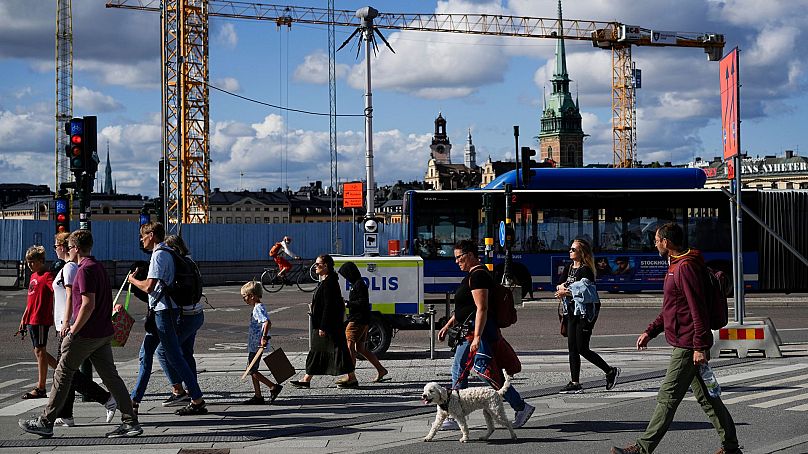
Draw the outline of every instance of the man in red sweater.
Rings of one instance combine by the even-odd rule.
[[[635,443],[624,448],[612,447],[611,454],[636,453],[650,453],[654,451],[669,428],[679,404],[689,388],[719,434],[722,446],[716,453],[741,453],[733,419],[719,397],[711,398],[699,373],[698,366],[707,364],[713,339],[709,324],[709,318],[705,290],[707,272],[704,260],[699,251],[692,249],[684,249],[684,232],[678,224],[668,223],[658,229],[655,238],[655,244],[661,257],[669,260],[669,267],[664,282],[662,311],[638,338],[636,344],[639,351],[645,349],[651,339],[664,331],[666,340],[674,348],[666,375],[659,389],[656,408],[645,432]],[[692,451],[684,447],[683,451]]]

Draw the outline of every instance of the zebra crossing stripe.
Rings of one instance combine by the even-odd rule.
[[[771,381],[762,383],[757,383],[751,386],[758,388],[760,388],[776,386],[797,381],[805,380],[808,376],[808,375],[800,375]],[[742,393],[746,398],[745,400],[752,400],[755,395],[753,392],[741,390],[736,391],[722,391],[721,397],[723,403],[735,403],[728,398],[730,396],[734,396]],[[690,401],[696,401],[695,397],[691,396],[684,399]],[[722,381],[719,383],[726,383]]]
[[[803,394],[799,395],[791,396],[778,399],[770,400],[770,401],[757,404],[750,405],[751,407],[762,408],[770,408],[776,406],[787,404],[798,401],[804,400],[808,400],[808,394]],[[808,384],[804,384],[799,387],[804,388],[808,387]]]
[[[24,400],[15,404],[6,407],[0,408],[0,416],[16,416],[47,404],[48,399],[41,399],[34,399]]]
[[[1,383],[0,384],[0,388],[3,388],[26,381],[28,379],[11,379],[13,380],[8,380]]]
[[[796,390],[808,388],[808,383],[802,383],[794,387],[790,387],[783,389],[777,389],[761,392],[748,394],[724,400],[722,399],[725,404],[733,404],[753,400],[761,399],[788,393],[796,391]],[[804,376],[800,377],[805,380],[808,376]]]

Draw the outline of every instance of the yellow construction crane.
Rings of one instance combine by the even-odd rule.
[[[163,37],[164,134],[168,185],[167,205],[170,222],[208,222],[209,169],[208,118],[208,44],[207,21],[211,17],[272,21],[279,25],[298,23],[359,27],[362,23],[354,11],[329,9],[220,0],[109,0],[106,7],[160,12]],[[631,46],[691,47],[704,49],[710,61],[720,60],[725,40],[722,34],[660,31],[616,22],[477,14],[431,14],[381,13],[373,20],[377,28],[389,29],[535,38],[558,38],[560,33],[565,39],[589,41],[596,47],[612,51],[612,123],[615,166],[631,166],[636,156],[634,105],[634,92],[632,83]]]
[[[67,183],[70,175],[69,168],[69,161],[65,151],[69,138],[65,133],[65,123],[70,121],[72,117],[72,83],[73,69],[72,60],[73,56],[72,47],[73,42],[72,27],[72,0],[57,0],[56,45],[56,102],[55,125],[55,180],[54,193],[58,193],[61,183]]]

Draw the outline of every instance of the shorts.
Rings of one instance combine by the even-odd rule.
[[[365,324],[361,324],[352,321],[347,324],[345,332],[347,340],[359,344],[363,344],[367,341],[367,337],[369,329],[369,326]]]
[[[279,267],[279,271],[290,270],[293,266],[284,258],[280,256],[277,256],[273,258],[275,262]]]
[[[29,323],[26,327],[34,348],[45,347],[47,346],[48,335],[50,326],[46,325],[30,325]]]
[[[249,371],[248,374],[251,375],[254,373],[258,372],[259,367],[260,363],[260,360],[258,360]],[[247,365],[249,366],[249,365],[255,357],[257,353],[258,352],[249,352],[248,355]]]

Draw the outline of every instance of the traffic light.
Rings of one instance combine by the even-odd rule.
[[[68,199],[63,195],[59,195],[55,200],[55,211],[56,233],[69,232],[70,230],[70,217]]]
[[[78,174],[85,172],[89,174],[95,174],[98,167],[98,162],[94,155],[97,148],[97,117],[93,116],[86,116],[82,118],[73,118],[65,124],[65,133],[70,136],[70,141],[66,148],[65,152],[69,161],[71,172]]]
[[[536,151],[528,147],[521,147],[521,162],[523,186],[526,188],[529,187],[531,179],[533,174],[531,169],[536,166],[536,162],[531,158],[536,155]]]
[[[66,145],[66,154],[69,161],[70,170],[75,173],[85,172],[86,160],[84,133],[84,119],[80,118],[74,118],[65,124],[66,133],[71,137],[68,145]]]
[[[85,170],[87,174],[94,175],[97,171],[98,167],[97,144],[97,116],[84,116],[83,119],[84,124],[83,129],[83,141],[85,157]]]

